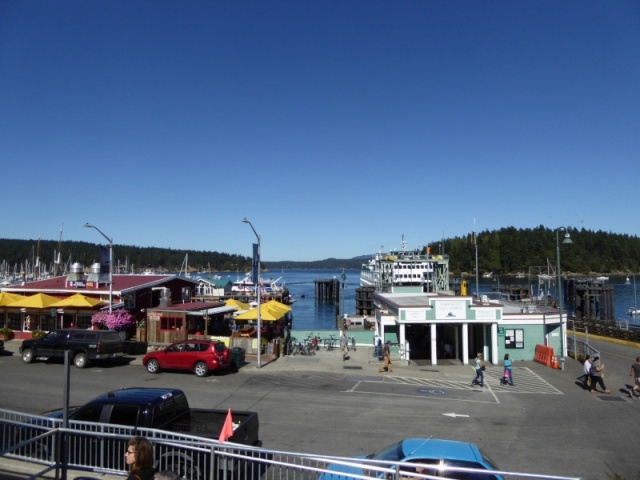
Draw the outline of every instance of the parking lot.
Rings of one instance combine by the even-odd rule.
[[[628,398],[625,388],[630,363],[637,354],[633,347],[602,345],[601,350],[608,366],[605,380],[613,395],[591,395],[576,385],[582,366],[570,359],[564,371],[554,370],[532,362],[518,362],[514,367],[515,386],[500,386],[501,367],[489,365],[485,373],[486,387],[472,386],[473,367],[460,365],[422,366],[394,366],[394,373],[378,373],[378,364],[369,358],[367,348],[359,348],[344,362],[339,352],[318,351],[316,356],[283,358],[265,364],[258,370],[253,358],[237,372],[229,372],[201,378],[189,373],[162,373],[152,376],[141,366],[140,357],[129,358],[127,362],[113,366],[99,365],[86,369],[71,369],[71,403],[80,404],[107,390],[130,386],[172,386],[184,389],[194,407],[253,410],[259,412],[261,438],[265,446],[274,449],[332,455],[354,455],[370,453],[404,437],[433,437],[473,442],[481,446],[505,470],[605,479],[613,470],[629,480],[638,476],[636,445],[640,438],[635,426],[640,418],[640,401]],[[62,404],[63,364],[42,362],[26,366],[15,353],[16,345],[8,341],[9,354],[0,357],[4,377],[1,407],[38,413]]]

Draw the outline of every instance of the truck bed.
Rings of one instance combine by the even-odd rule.
[[[162,428],[182,433],[186,433],[209,438],[218,438],[221,432],[227,416],[227,411],[192,408],[188,412],[177,419],[169,425]],[[241,444],[255,446],[259,446],[259,422],[257,412],[241,411],[231,411],[234,433],[228,441]]]

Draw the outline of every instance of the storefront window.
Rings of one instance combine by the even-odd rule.
[[[92,328],[91,319],[92,315],[80,315],[79,313],[76,317],[77,324],[76,327],[80,329],[87,329]]]
[[[168,331],[178,330],[182,328],[183,319],[179,317],[160,317],[160,330],[165,331],[170,330]]]
[[[131,293],[127,293],[122,296],[122,299],[124,303],[125,308],[128,309],[134,309],[135,307],[135,295]]]
[[[23,329],[22,320],[22,315],[19,313],[9,313],[8,316],[8,320],[6,326],[10,328],[15,331],[20,331]]]
[[[47,331],[51,331],[56,329],[55,320],[56,322],[56,317],[53,317],[47,314],[43,314],[39,317],[41,318],[40,326],[40,330]]]

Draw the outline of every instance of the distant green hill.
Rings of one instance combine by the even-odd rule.
[[[428,245],[420,246],[417,250],[423,254],[430,245],[432,253],[441,252],[450,257],[450,272],[458,275],[462,272],[475,273],[475,255],[477,238],[479,273],[507,274],[527,271],[531,266],[556,265],[556,231],[540,226],[532,229],[518,229],[511,227],[446,239],[439,239]],[[558,232],[560,242],[562,271],[583,274],[640,272],[640,237],[570,228],[569,233],[573,243],[569,245],[561,244],[565,232]],[[124,270],[125,265],[139,272],[146,268],[171,272],[179,271],[188,252],[190,271],[249,271],[251,267],[251,257],[215,252],[179,250],[161,248],[114,245],[114,268]],[[32,266],[39,252],[40,262],[49,268],[53,261],[55,252],[60,250],[62,262],[78,262],[88,267],[99,259],[98,245],[86,242],[43,240],[0,239],[0,261],[5,269],[24,267],[25,262]],[[329,258],[310,262],[263,260],[263,267],[269,270],[290,269],[359,269],[375,252],[348,259]]]

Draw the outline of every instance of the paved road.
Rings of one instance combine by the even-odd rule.
[[[636,451],[639,443],[640,400],[629,399],[625,392],[630,364],[640,350],[636,347],[606,343],[598,344],[607,367],[606,385],[614,391],[612,395],[592,395],[582,390],[575,382],[581,371],[580,363],[569,360],[564,371],[553,370],[531,362],[516,362],[514,369],[515,386],[500,386],[502,368],[490,365],[486,372],[486,388],[470,386],[474,373],[470,366],[454,365],[394,367],[393,374],[378,373],[378,364],[363,347],[351,353],[351,359],[343,362],[339,352],[320,351],[315,357],[290,357],[266,364],[259,371],[251,361],[236,373],[216,375],[202,379],[187,373],[148,374],[140,364],[140,358],[130,358],[131,362],[112,366],[97,366],[82,370],[71,368],[71,404],[80,404],[107,390],[129,386],[170,386],[184,389],[193,406],[208,408],[228,408],[255,410],[259,412],[264,447],[322,454],[355,455],[375,451],[398,439],[411,436],[446,438],[478,443],[503,469],[598,479],[607,478],[608,466],[628,479],[637,478],[640,469]],[[25,366],[17,355],[4,355],[0,360],[3,379],[0,406],[35,413],[60,406],[62,401],[63,365],[42,362]],[[8,349],[15,351],[18,345],[8,341]]]

